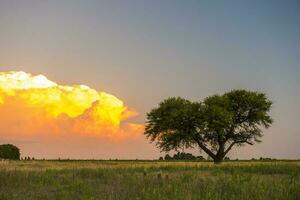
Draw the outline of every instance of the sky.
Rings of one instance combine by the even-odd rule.
[[[175,0],[153,0],[149,1],[129,0],[98,1],[94,0],[29,0],[25,1],[9,0],[0,0],[0,72],[21,71],[32,74],[31,78],[41,74],[54,83],[63,86],[77,87],[79,85],[86,85],[93,91],[106,93],[123,102],[121,107],[131,113],[126,117],[117,115],[120,123],[114,139],[109,132],[98,135],[66,129],[59,122],[46,121],[54,125],[59,132],[54,134],[45,126],[38,128],[16,126],[15,122],[31,121],[35,112],[16,107],[15,102],[19,101],[16,95],[11,104],[1,109],[0,136],[0,143],[14,143],[20,147],[22,156],[33,156],[39,158],[87,158],[152,159],[164,154],[146,140],[141,127],[145,121],[147,112],[165,98],[173,96],[180,96],[195,101],[199,101],[212,94],[220,94],[233,89],[257,90],[265,93],[274,103],[271,114],[275,120],[273,126],[264,132],[263,142],[253,146],[247,146],[235,149],[230,154],[231,158],[271,157],[293,159],[300,159],[300,131],[299,124],[300,107],[300,2],[296,0],[281,1],[273,0],[261,1],[257,0],[249,1],[231,0],[227,1],[189,0],[185,1]],[[77,120],[71,120],[70,126],[75,126]],[[83,111],[88,113],[89,108],[85,107]],[[96,95],[97,100],[102,99]]]

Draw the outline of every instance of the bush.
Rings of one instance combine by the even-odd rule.
[[[189,153],[181,152],[177,152],[177,153],[173,155],[173,157],[168,154],[166,154],[164,159],[167,160],[206,160],[202,157],[204,156],[194,156],[193,154]]]
[[[7,159],[16,160],[20,160],[20,152],[19,148],[11,144],[2,144],[4,145],[0,145],[0,159]]]
[[[172,160],[173,158],[168,154],[166,154],[164,159],[167,160]]]
[[[228,157],[226,157],[223,159],[229,161],[231,159]]]

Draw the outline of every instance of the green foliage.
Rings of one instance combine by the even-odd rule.
[[[2,144],[4,145],[0,145],[0,159],[5,159],[16,160],[20,160],[20,152],[19,148],[11,144]]]
[[[244,144],[248,144],[252,145],[256,142],[260,142],[262,135],[262,128],[268,128],[273,122],[269,114],[272,105],[271,101],[267,99],[266,95],[262,93],[243,90],[234,90],[222,95],[215,95],[205,98],[203,102],[194,102],[178,97],[169,98],[160,103],[158,108],[152,109],[147,115],[147,119],[145,131],[145,135],[152,142],[156,142],[157,146],[163,151],[176,150],[182,148],[191,148],[197,146],[208,154],[216,162],[221,162],[234,145],[239,146]]]
[[[152,142],[156,140],[159,147],[165,151],[176,150],[185,147],[187,148],[192,146],[195,142],[191,140],[195,133],[195,127],[199,124],[196,110],[201,108],[201,104],[192,103],[189,101],[179,97],[174,98],[170,98],[160,103],[159,108],[153,110],[147,114],[148,121],[147,122],[145,134]]]

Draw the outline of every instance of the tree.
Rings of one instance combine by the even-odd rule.
[[[225,160],[230,160],[230,158],[226,156],[224,159]]]
[[[2,144],[4,145],[0,145],[0,159],[7,159],[16,160],[20,160],[20,152],[19,148],[11,144]]]
[[[272,104],[268,99],[264,93],[242,90],[233,90],[222,95],[215,95],[208,97],[202,102],[194,102],[178,97],[169,98],[160,103],[158,107],[153,109],[147,114],[147,118],[145,130],[145,135],[151,142],[155,142],[158,147],[163,151],[178,150],[176,149],[198,147],[206,153],[217,163],[222,162],[227,153],[235,146],[241,146],[245,144],[253,145],[255,142],[259,142],[262,135],[262,128],[267,128],[271,125],[273,121],[269,114]]]
[[[200,156],[195,157],[198,159],[196,160],[205,160],[205,158],[204,157],[200,155]]]
[[[168,154],[166,154],[164,159],[167,160],[172,160],[172,157]]]

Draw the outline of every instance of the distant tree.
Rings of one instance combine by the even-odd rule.
[[[192,148],[196,146],[201,149],[211,157],[215,163],[221,162],[233,146],[241,146],[245,144],[253,145],[256,142],[260,142],[260,137],[262,137],[262,128],[267,128],[271,125],[273,120],[269,115],[272,103],[264,93],[255,92],[243,90],[234,90],[222,95],[215,95],[208,97],[202,102],[194,102],[178,97],[169,98],[160,103],[158,108],[152,109],[147,115],[147,119],[145,131],[145,135],[163,151],[176,150],[182,148]]]
[[[180,152],[177,152],[177,153],[173,155],[173,159],[176,160],[183,160],[183,155],[182,157]]]
[[[163,157],[159,157],[159,160],[164,160],[164,158]]]
[[[177,153],[173,155],[173,159],[176,160],[195,160],[196,158],[195,156],[190,153],[181,152],[177,152]]]
[[[172,157],[168,154],[166,154],[164,159],[167,160],[172,160]]]
[[[206,159],[202,156],[197,156],[197,158],[196,156],[197,160],[204,160]]]
[[[224,159],[224,160],[228,160],[226,161],[230,160],[230,158],[226,156]]]
[[[273,159],[271,158],[266,158],[260,157],[260,160],[265,161],[271,161]]]
[[[171,156],[168,154],[165,155],[165,160],[206,160],[201,156],[197,156],[197,157],[190,153],[180,152],[175,153],[173,156]],[[162,159],[162,157],[159,158]]]
[[[19,148],[11,144],[2,144],[4,145],[0,145],[0,158],[2,159],[19,160],[20,160],[20,152]]]

